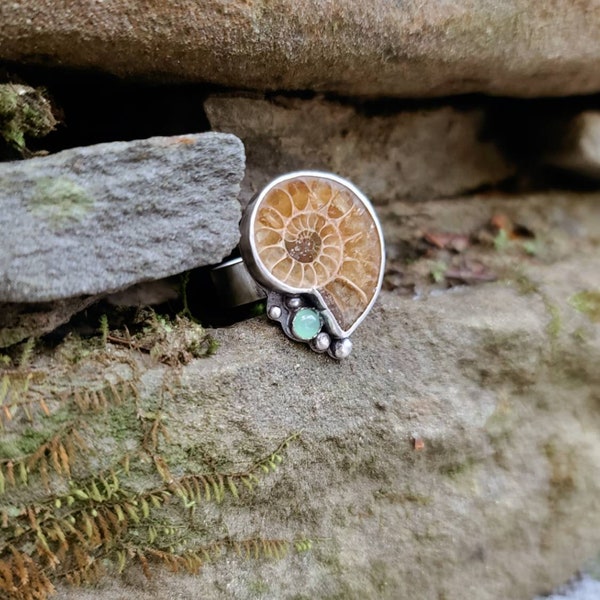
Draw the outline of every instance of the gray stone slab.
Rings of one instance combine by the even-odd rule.
[[[100,298],[97,296],[86,296],[58,300],[52,302],[31,304],[19,303],[0,303],[0,348],[5,348],[22,341],[30,337],[34,338],[54,330],[68,321],[77,313],[84,310]]]
[[[239,139],[229,134],[204,133],[191,135],[104,144],[67,150],[50,156],[23,161],[0,164],[0,227],[3,233],[0,243],[0,301],[29,303],[117,291],[138,282],[158,279],[200,266],[219,262],[235,247],[239,238],[240,207],[237,199],[240,181],[244,173],[244,149]]]

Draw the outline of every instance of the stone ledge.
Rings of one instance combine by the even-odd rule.
[[[233,559],[207,565],[198,578],[160,576],[151,583],[142,583],[132,571],[124,581],[135,582],[138,598],[168,600],[201,592],[204,599],[253,599],[255,582],[265,582],[264,598],[293,600],[303,598],[395,599],[401,597],[495,600],[508,597],[527,600],[565,580],[600,547],[600,515],[597,498],[600,488],[600,459],[597,387],[600,383],[600,326],[569,302],[577,290],[600,289],[598,258],[592,254],[549,267],[537,266],[526,271],[539,291],[522,295],[511,282],[461,289],[415,301],[385,293],[357,332],[352,356],[340,364],[289,341],[263,317],[214,332],[221,345],[215,357],[191,363],[181,371],[180,391],[165,411],[167,422],[178,430],[178,444],[185,448],[199,442],[237,464],[244,461],[249,448],[268,447],[293,431],[302,431],[301,442],[290,447],[286,463],[245,502],[224,504],[216,522],[235,539],[260,534],[278,537],[305,535],[319,540],[311,553],[272,563]],[[114,581],[89,592],[61,590],[61,599],[117,599],[128,586]],[[424,448],[416,451],[410,438],[415,435],[423,440]],[[147,374],[147,393],[152,394],[153,375]],[[559,327],[549,327],[558,317]]]
[[[303,100],[280,97],[269,100],[243,97],[211,96],[204,104],[212,129],[237,135],[244,142],[247,155],[247,168],[240,195],[244,205],[276,176],[289,171],[311,169],[333,172],[347,178],[356,185],[376,204],[384,204],[399,200],[428,200],[459,195],[481,187],[494,185],[512,176],[516,171],[492,140],[482,140],[487,117],[485,109],[475,108],[461,110],[448,106],[427,109],[398,111],[383,115],[366,116],[356,107],[322,99]]]
[[[600,90],[598,22],[600,8],[595,0],[553,3],[552,10],[537,0],[430,2],[411,0],[396,4],[380,0],[344,2],[342,6],[310,0],[282,0],[269,4],[212,0],[200,3],[190,0],[170,4],[121,1],[111,3],[111,8],[92,0],[76,0],[66,4],[50,0],[26,0],[1,3],[0,59],[25,63],[100,70],[124,77],[158,80],[207,82],[237,88],[268,90],[312,90],[354,96],[430,97],[480,92],[489,94],[526,97],[593,93]]]
[[[159,279],[200,266],[217,263],[230,253],[239,240],[240,207],[237,199],[245,161],[243,145],[234,135],[207,133],[103,144],[71,149],[50,156],[0,164],[0,224],[3,234],[0,244],[0,302],[34,303],[117,291],[139,282]]]

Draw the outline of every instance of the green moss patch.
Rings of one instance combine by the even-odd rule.
[[[27,137],[41,137],[47,135],[56,127],[57,121],[53,114],[51,105],[45,96],[45,90],[32,88],[27,86],[16,84],[0,84],[0,137],[10,146],[23,156],[28,154],[26,143]]]
[[[245,559],[280,559],[290,552],[305,552],[313,543],[303,537],[273,538],[267,530],[249,538],[230,538],[219,524],[219,512],[245,504],[263,478],[281,467],[288,444],[298,437],[295,433],[244,466],[233,468],[230,457],[215,457],[211,460],[197,460],[210,454],[201,435],[192,457],[181,444],[177,429],[163,409],[176,401],[185,388],[175,371],[196,357],[210,354],[210,338],[200,326],[182,317],[172,320],[149,312],[134,332],[109,329],[108,319],[103,319],[100,336],[86,342],[71,336],[54,349],[30,342],[20,349],[20,359],[0,370],[0,537],[0,597],[15,600],[26,598],[48,599],[57,581],[78,585],[97,582],[106,572],[120,572],[130,564],[138,564],[149,578],[158,564],[175,571],[198,572],[202,565],[229,552]],[[160,378],[155,390],[147,387],[144,375],[151,366]]]
[[[569,304],[578,311],[584,314],[590,318],[590,320],[596,323],[600,323],[600,291],[582,291],[577,293],[569,298]]]

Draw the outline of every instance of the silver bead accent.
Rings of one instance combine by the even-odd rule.
[[[325,332],[320,332],[311,342],[311,346],[314,350],[318,352],[322,352],[326,351],[329,347],[331,343],[331,339],[329,335]]]
[[[348,357],[351,352],[352,348],[352,342],[348,337],[343,339],[335,340],[331,346],[329,352],[332,357],[338,359],[342,359]]]
[[[292,296],[292,297],[287,298],[286,302],[287,306],[291,309],[295,309],[299,308],[302,304],[302,302],[301,298],[296,296]]]
[[[267,313],[269,318],[273,320],[277,320],[281,317],[282,313],[282,310],[280,306],[274,305],[269,307]]]

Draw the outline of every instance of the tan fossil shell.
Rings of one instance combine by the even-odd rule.
[[[333,179],[317,176],[304,175],[279,182],[268,191],[257,207],[253,230],[255,252],[262,266],[286,291],[294,293],[317,292],[343,331],[350,331],[372,304],[380,288],[383,259],[383,247],[380,230],[371,211],[352,189]]]

